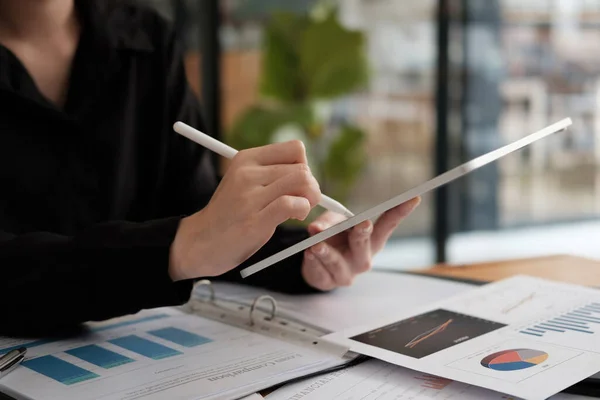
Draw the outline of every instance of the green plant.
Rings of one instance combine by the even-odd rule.
[[[228,136],[229,143],[240,149],[259,146],[281,140],[294,138],[301,139],[307,147],[311,169],[319,181],[324,192],[340,201],[345,202],[365,163],[364,145],[365,134],[359,127],[346,123],[336,125],[332,123],[329,113],[333,101],[364,86],[368,80],[368,67],[364,49],[365,39],[361,32],[349,30],[340,24],[336,9],[322,2],[311,14],[275,13],[267,24],[264,34],[260,87],[261,101],[244,111],[235,122]]]

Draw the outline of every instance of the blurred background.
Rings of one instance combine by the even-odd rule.
[[[188,79],[202,102],[207,128],[222,140],[240,148],[299,137],[307,144],[311,165],[325,192],[358,213],[461,163],[569,116],[574,120],[573,128],[526,148],[426,196],[421,206],[398,229],[384,251],[375,259],[378,268],[406,269],[440,262],[459,263],[553,254],[569,254],[600,258],[600,75],[600,0],[350,0],[328,1],[306,0],[138,0],[153,7],[174,22],[185,48]]]

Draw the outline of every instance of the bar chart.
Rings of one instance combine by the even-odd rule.
[[[64,352],[78,358],[105,369],[108,369],[129,363],[134,362],[134,360],[130,358],[96,345],[89,345],[69,350]]]
[[[594,335],[600,327],[600,303],[590,303],[586,305],[560,315],[554,318],[540,322],[519,331],[522,334],[537,337],[543,337],[552,334],[562,334],[566,333],[586,335]]]
[[[51,355],[47,355],[23,362],[22,365],[32,370],[57,381],[65,385],[70,385],[99,377],[99,375]]]
[[[149,331],[147,332],[152,335],[188,348],[198,346],[207,343],[211,342],[211,340],[205,337],[174,327],[165,328]]]
[[[111,340],[108,341],[110,343],[143,356],[156,360],[183,354],[182,352],[149,340],[136,335],[127,336]]]
[[[95,379],[100,377],[101,370],[95,371],[90,371],[92,365],[107,370],[142,361],[143,359],[160,360],[183,355],[183,349],[179,350],[161,343],[158,341],[168,342],[184,348],[191,348],[213,342],[208,338],[174,326],[144,331],[142,334],[132,334],[110,339],[105,342],[85,345],[65,350],[62,353],[82,361],[79,363],[71,362],[72,358],[62,357],[61,353],[34,358],[22,363],[27,368],[65,385],[71,385]],[[110,345],[123,349],[138,356],[138,358],[122,354],[112,349]],[[149,339],[151,337],[157,338],[157,341]],[[88,362],[90,366],[86,367]]]
[[[24,342],[36,344],[28,349],[25,361],[7,378],[0,379],[0,389],[20,399],[76,400],[173,399],[221,399],[225,396],[235,398],[281,383],[281,379],[295,379],[340,365],[340,357],[336,354],[274,338],[172,307],[162,307],[91,324],[89,328],[77,335],[55,338],[46,344],[39,345],[31,338],[0,338],[0,350],[13,347]]]

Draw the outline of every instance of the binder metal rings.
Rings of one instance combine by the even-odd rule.
[[[204,285],[208,286],[210,291],[210,296],[209,300],[210,302],[214,302],[215,298],[215,290],[210,280],[205,279],[199,281],[194,285],[195,287],[199,286]]]
[[[271,311],[271,315],[270,320],[274,319],[277,313],[277,303],[275,299],[271,296],[269,295],[262,295],[258,297],[253,301],[250,311],[250,325],[253,326],[254,324],[254,319],[253,314],[259,302],[263,300],[267,300],[271,302],[272,306]]]

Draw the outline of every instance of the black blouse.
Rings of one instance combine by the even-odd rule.
[[[57,108],[42,95],[21,62],[5,47],[0,47],[0,335],[47,334],[91,320],[101,320],[153,307],[182,304],[189,299],[192,281],[172,283],[168,275],[169,249],[181,218],[205,207],[219,180],[207,150],[172,131],[173,122],[180,121],[204,130],[198,104],[186,80],[181,50],[168,23],[150,9],[121,3],[110,7],[106,1],[81,0],[76,3],[83,29],[72,67],[68,96],[64,109]],[[300,254],[242,281],[289,293],[311,291],[300,275]],[[276,252],[306,237],[306,232],[279,228],[271,241],[243,265],[219,278],[240,281],[238,269]]]

